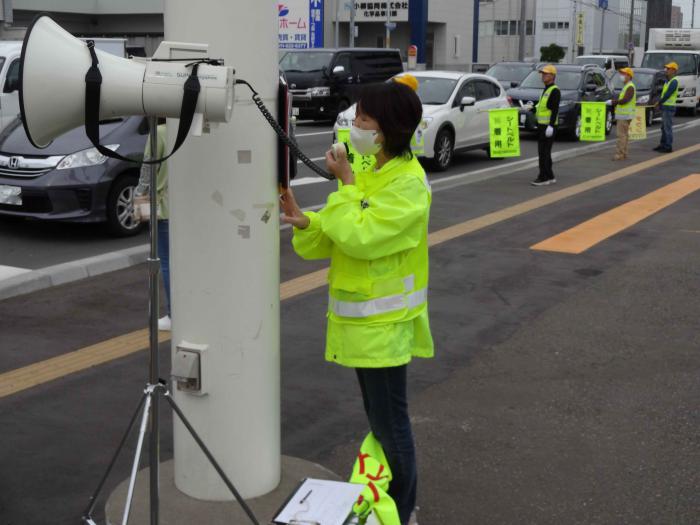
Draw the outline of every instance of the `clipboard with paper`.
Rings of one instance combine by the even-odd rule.
[[[357,500],[365,487],[361,484],[306,478],[300,485],[279,511],[273,520],[273,524],[278,525],[345,525],[351,517],[353,505]]]

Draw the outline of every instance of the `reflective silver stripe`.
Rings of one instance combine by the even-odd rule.
[[[424,179],[424,183],[429,193],[432,193],[432,188],[427,176],[425,176]]]
[[[341,317],[362,318],[391,312],[407,308],[410,309],[420,306],[427,302],[427,288],[408,294],[385,297],[362,302],[354,302],[340,301],[330,296],[329,303],[329,308],[332,313]]]
[[[412,274],[404,278],[404,291],[408,292],[409,291],[413,290],[415,285],[415,276],[416,275]]]

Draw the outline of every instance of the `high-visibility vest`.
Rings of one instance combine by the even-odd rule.
[[[372,513],[382,525],[400,525],[400,519],[395,502],[388,494],[389,485],[392,479],[392,473],[381,445],[371,432],[363,442],[350,479],[351,483],[361,484],[366,486],[353,508],[353,512],[364,520]]]
[[[636,113],[636,87],[632,81],[624,85],[619,95],[618,100],[622,100],[626,94],[627,90],[631,88],[633,92],[632,97],[628,103],[624,104],[618,104],[615,109],[616,116],[619,118],[622,117],[628,117],[629,120],[633,119]]]
[[[676,79],[675,89],[669,97],[663,104],[665,106],[675,106],[678,95],[678,89],[679,85]],[[669,88],[670,84],[676,78],[674,77],[666,82],[663,87],[661,96],[664,97]]]
[[[318,212],[304,212],[311,221],[305,230],[294,229],[293,245],[297,254],[306,259],[330,259],[328,321],[325,358],[347,367],[387,367],[405,365],[414,357],[428,358],[434,356],[434,346],[430,332],[427,306],[429,262],[428,255],[428,222],[432,197],[425,172],[416,158],[395,157],[379,169],[356,173],[355,185],[341,186],[339,190],[330,194],[325,207]]]
[[[555,89],[559,89],[555,84],[551,84],[544,92],[536,106],[536,117],[538,125],[549,125],[551,120],[551,115],[552,113],[550,109],[548,109],[547,104],[550,96]],[[558,123],[558,115],[555,121],[555,125],[559,124]]]

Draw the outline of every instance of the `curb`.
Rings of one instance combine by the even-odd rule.
[[[51,287],[57,286],[100,275],[106,273],[123,269],[146,262],[148,257],[149,249],[148,244],[127,249],[69,262],[32,271],[4,280],[0,282],[0,300],[30,293]]]
[[[14,277],[0,281],[0,300],[22,295],[123,269],[146,262],[148,258],[149,246],[145,244],[140,246],[48,267],[24,273]],[[480,170],[453,175],[433,182],[434,191],[443,191],[454,187],[490,179],[535,167],[539,161],[535,158],[513,162],[507,166],[495,166]],[[552,153],[554,163],[580,156],[614,146],[615,140],[606,141]],[[675,132],[700,126],[700,119],[674,127]],[[648,133],[649,137],[657,134],[661,131],[657,129]]]

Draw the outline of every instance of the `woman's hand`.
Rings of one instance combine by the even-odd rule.
[[[335,148],[335,158],[331,149],[326,152],[326,165],[329,172],[330,172],[345,185],[353,185],[355,181],[355,178],[350,164],[348,160],[345,148]]]
[[[283,195],[280,196],[280,200],[282,209],[283,210],[282,221],[300,229],[306,229],[310,223],[310,219],[304,215],[297,202],[290,187],[288,188]]]

